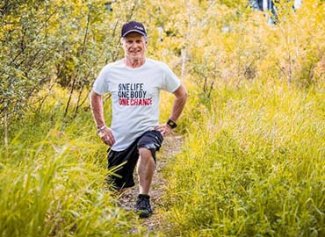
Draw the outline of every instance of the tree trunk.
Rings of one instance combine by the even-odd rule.
[[[186,48],[183,48],[181,51],[182,62],[181,71],[181,78],[183,81],[186,75],[186,66],[187,56],[187,52]]]
[[[4,122],[4,141],[6,152],[8,149],[8,126],[9,128],[8,123],[8,113],[7,109],[5,109]]]
[[[68,112],[68,111],[72,97],[74,92],[76,80],[75,76],[73,79],[73,82],[71,88],[70,93],[66,107],[65,112],[63,117],[65,118],[67,116]]]
[[[81,105],[80,106],[81,96],[84,88],[84,84],[79,91],[79,93],[76,106],[75,110],[74,117],[76,117],[78,112],[79,108]]]

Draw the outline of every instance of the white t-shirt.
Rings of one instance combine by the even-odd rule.
[[[126,149],[134,140],[145,132],[153,129],[158,125],[159,115],[159,100],[160,88],[173,93],[180,85],[180,81],[167,65],[161,62],[150,59],[146,59],[145,63],[140,68],[131,68],[126,66],[123,59],[107,65],[102,69],[93,86],[94,92],[101,95],[108,92],[111,94],[112,106],[112,120],[111,127],[116,143],[110,148],[115,151],[120,151]]]

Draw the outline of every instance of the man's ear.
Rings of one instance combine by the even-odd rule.
[[[145,36],[143,36],[143,37],[145,41],[146,46],[148,43],[148,38]]]

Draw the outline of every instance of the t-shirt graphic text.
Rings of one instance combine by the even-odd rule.
[[[148,106],[152,104],[152,97],[148,98],[146,98],[147,94],[147,90],[146,92],[143,87],[144,83],[121,83],[119,84],[118,85],[118,89],[119,105],[126,106]]]

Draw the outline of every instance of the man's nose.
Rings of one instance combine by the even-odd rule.
[[[137,42],[133,42],[129,45],[132,47],[134,47],[138,45],[138,43]]]

